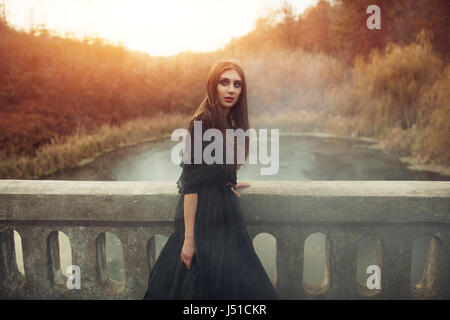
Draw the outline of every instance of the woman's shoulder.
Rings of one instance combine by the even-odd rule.
[[[210,115],[206,112],[203,112],[193,116],[190,122],[189,127],[190,131],[192,131],[194,125],[194,121],[201,121],[202,125],[202,131],[204,131],[209,128],[213,128],[213,121]]]
[[[212,115],[207,112],[208,111],[204,111],[194,116],[193,119],[194,120],[206,122],[209,124],[210,123],[212,123]]]

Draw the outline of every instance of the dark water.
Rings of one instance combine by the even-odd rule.
[[[450,177],[429,171],[408,170],[408,165],[400,161],[401,153],[387,152],[374,148],[374,143],[350,138],[319,137],[300,135],[280,135],[279,146],[279,169],[276,175],[260,175],[261,164],[247,165],[237,172],[239,181],[263,180],[292,180],[296,181],[321,180],[333,181],[358,180],[410,180],[449,181]],[[171,162],[171,149],[177,144],[168,137],[156,141],[123,148],[103,155],[81,167],[67,170],[42,178],[44,180],[88,180],[111,181],[174,181],[174,186],[181,173],[181,167]],[[325,264],[324,257],[326,237],[322,234],[312,234],[305,248],[304,281],[316,282],[322,279]],[[268,274],[275,283],[276,275],[276,245],[274,237],[267,234],[260,234],[254,239],[255,249],[265,267]],[[114,235],[107,233],[107,247],[106,247],[108,271],[114,279],[124,281],[122,250],[120,242]],[[361,241],[358,259],[358,280],[362,282],[370,276],[365,272],[368,265],[376,264],[376,241]],[[420,238],[415,246],[411,280],[413,284],[420,280],[429,243],[429,239]],[[156,238],[157,252],[159,253],[167,239],[160,235]],[[67,242],[60,247],[68,247]]]

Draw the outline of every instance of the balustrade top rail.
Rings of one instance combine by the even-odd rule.
[[[263,232],[271,233],[276,241],[277,289],[282,299],[388,299],[392,298],[409,299],[450,299],[450,182],[438,181],[250,181],[250,188],[238,189],[242,196],[239,200],[251,237]],[[142,182],[122,181],[0,180],[0,298],[77,299],[93,299],[114,298],[137,299],[142,297],[146,288],[148,273],[155,260],[154,234],[170,235],[179,194],[174,181],[156,181]],[[358,243],[365,236],[371,236],[379,240],[381,248],[380,262],[382,283],[381,290],[369,292],[356,282],[356,264]],[[302,278],[305,239],[315,231],[326,235],[326,271],[322,283],[304,284]],[[80,266],[83,275],[82,288],[78,290],[67,290],[59,265],[58,241],[53,234],[58,230],[67,235],[71,243],[73,264]],[[125,283],[122,287],[107,277],[105,269],[105,245],[104,234],[107,230],[116,234],[122,243],[125,269]],[[424,234],[432,236],[423,278],[419,286],[412,291],[410,284],[411,264],[411,248],[415,239]],[[22,238],[25,278],[17,272],[11,230],[16,230]]]
[[[241,200],[244,215],[247,221],[266,221],[383,222],[425,222],[450,223],[449,205],[450,191],[450,182],[444,181],[306,181],[251,181],[251,187],[238,190],[243,196]],[[177,193],[176,184],[171,181],[134,182],[124,181],[76,181],[46,180],[42,181],[30,180],[0,180],[0,220],[56,220],[123,221],[172,221],[175,213]]]

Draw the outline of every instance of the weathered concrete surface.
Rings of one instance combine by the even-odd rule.
[[[251,187],[239,190],[242,196],[239,201],[251,235],[266,232],[274,235],[277,242],[277,289],[282,299],[450,299],[450,182],[408,181],[348,181],[336,182],[314,181],[251,181]],[[146,290],[148,273],[154,260],[154,234],[170,235],[178,197],[175,182],[131,182],[0,180],[0,270],[0,298],[70,299],[102,299],[109,298],[140,299]],[[376,294],[364,292],[356,280],[356,248],[361,238],[370,235],[380,240],[382,255],[382,289]],[[327,236],[326,277],[322,283],[314,286],[302,283],[303,248],[305,239],[313,232],[322,232]],[[426,290],[412,290],[409,284],[412,242],[423,234],[432,234],[435,240],[427,267]],[[51,234],[58,230],[64,232],[71,242],[73,264],[80,266],[83,276],[81,290],[68,290],[64,283],[65,277],[58,269],[56,243]],[[104,232],[114,232],[123,244],[126,279],[124,287],[106,276],[104,261]],[[21,277],[11,261],[15,259],[10,237],[13,228],[22,236],[25,276]]]

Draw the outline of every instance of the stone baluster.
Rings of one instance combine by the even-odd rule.
[[[305,235],[300,228],[281,227],[274,233],[277,243],[277,289],[280,299],[303,299],[306,295],[302,286],[303,256]]]
[[[130,299],[142,299],[147,289],[147,282],[150,268],[149,267],[149,261],[147,245],[148,235],[145,230],[140,229],[136,230],[121,229],[117,229],[113,231],[120,239],[122,243],[126,283],[124,292],[121,298]]]
[[[47,239],[52,230],[49,227],[33,225],[35,226],[22,226],[17,229],[22,238],[23,257],[25,274],[25,298],[38,299],[49,299],[53,298],[53,292],[50,280],[49,271],[48,256]]]
[[[14,230],[11,228],[6,228],[4,229],[0,228],[0,299],[19,299],[24,292],[21,292],[22,286],[25,280],[23,275],[19,270],[16,262],[16,258],[14,240]]]
[[[357,252],[358,242],[361,235],[352,228],[344,227],[330,230],[327,235],[327,239],[329,246],[328,254],[329,268],[330,280],[329,289],[325,296],[334,299],[349,299],[357,296]]]
[[[81,289],[72,289],[71,291],[75,299],[77,297],[90,297],[90,299],[102,299],[106,298],[99,285],[97,261],[96,256],[96,239],[100,232],[94,227],[86,227],[80,226],[78,227],[68,228],[65,232],[71,242],[72,256],[72,264],[77,266],[80,268],[81,282]]]
[[[450,299],[450,233],[446,232],[436,232],[438,233],[433,233],[427,255],[427,262],[424,272],[425,282],[422,288],[418,290],[414,290],[416,294],[418,293],[419,298],[426,299],[435,299],[436,297],[440,297],[444,299]]]
[[[413,242],[417,235],[411,232],[410,228],[404,226],[387,226],[380,229],[381,250],[382,254],[381,263],[381,292],[380,299],[411,299],[410,280],[411,270],[412,248]]]
[[[14,278],[14,273],[18,272],[15,262],[14,239],[14,233],[13,229],[7,229],[0,232],[0,282],[5,284],[10,282]]]

